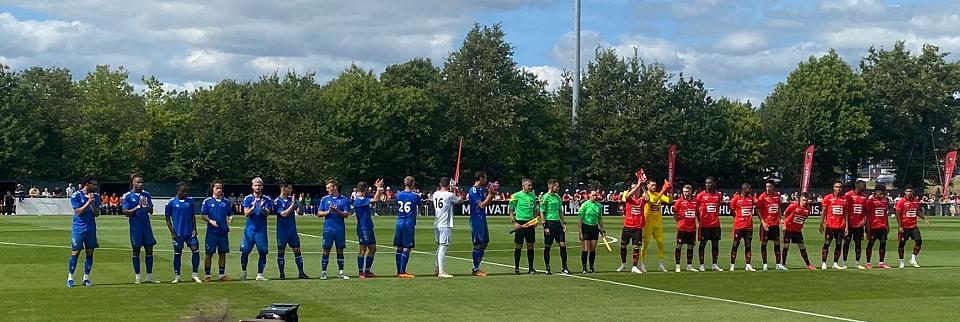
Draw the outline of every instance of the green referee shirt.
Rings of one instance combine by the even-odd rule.
[[[558,194],[554,193],[546,193],[543,197],[540,204],[540,209],[541,213],[545,215],[545,220],[550,221],[560,221],[560,214],[562,203],[562,199]]]
[[[533,191],[527,192],[520,191],[513,194],[509,203],[509,209],[515,210],[515,219],[519,221],[528,221],[534,219],[534,212],[536,205],[537,196]]]
[[[602,213],[602,205],[594,200],[589,200],[591,201],[584,202],[579,209],[578,214],[581,217],[583,224],[592,225],[598,225],[598,221]]]

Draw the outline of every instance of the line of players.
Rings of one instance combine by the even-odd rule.
[[[633,273],[643,273],[647,269],[640,263],[652,238],[657,241],[660,271],[666,271],[663,262],[664,255],[662,207],[671,204],[677,225],[676,271],[680,272],[681,247],[687,245],[687,271],[705,271],[704,253],[707,241],[712,244],[713,271],[722,271],[718,264],[720,229],[719,213],[721,198],[713,178],[706,178],[704,190],[694,197],[692,187],[684,184],[681,199],[670,201],[668,182],[658,193],[656,181],[641,181],[628,193],[620,251],[622,272],[626,266],[627,247],[633,243]],[[834,193],[825,198],[823,204],[826,219],[821,221],[821,230],[825,235],[822,256],[822,269],[826,269],[829,245],[836,240],[833,269],[845,269],[846,254],[851,241],[855,242],[857,268],[869,269],[873,244],[879,240],[880,268],[888,268],[884,261],[888,225],[886,190],[881,185],[868,199],[863,181],[845,195],[841,195],[842,183],[834,183]],[[730,203],[735,216],[730,271],[734,270],[739,244],[745,242],[746,271],[751,271],[753,216],[759,216],[761,224],[760,232],[764,270],[768,269],[766,248],[768,241],[773,241],[777,270],[784,270],[790,243],[797,243],[808,269],[812,269],[803,242],[802,227],[810,212],[807,195],[780,212],[778,194],[773,183],[768,181],[765,193],[754,197],[749,184],[745,183]],[[166,204],[165,215],[174,250],[174,283],[180,283],[181,257],[185,247],[191,249],[192,280],[198,283],[211,281],[212,256],[218,253],[219,281],[230,281],[225,272],[226,254],[230,252],[228,234],[234,208],[224,196],[222,182],[214,181],[211,185],[212,195],[201,204],[202,219],[206,224],[204,278],[199,277],[199,244],[193,203],[186,184],[177,184],[177,195]],[[256,281],[268,281],[263,275],[268,251],[267,216],[277,215],[277,261],[281,279],[285,279],[285,249],[289,246],[293,250],[300,278],[306,280],[295,216],[302,200],[294,200],[291,184],[280,183],[280,194],[275,200],[263,194],[263,181],[256,177],[251,183],[252,193],[242,200],[243,215],[247,218],[241,244],[241,280],[246,280],[248,259],[255,245],[259,256]],[[330,252],[335,245],[339,279],[350,279],[344,272],[345,218],[357,216],[357,234],[360,250],[357,259],[360,279],[375,277],[371,270],[376,250],[376,241],[370,207],[377,202],[384,191],[383,180],[375,181],[375,195],[365,194],[366,184],[362,182],[350,198],[339,194],[339,182],[330,179],[326,184],[328,195],[322,198],[317,216],[324,218],[322,268],[321,279],[326,279]],[[535,274],[534,263],[535,225],[529,225],[535,219],[543,225],[545,274],[552,274],[550,264],[552,243],[558,243],[563,274],[569,273],[565,237],[566,226],[557,180],[549,180],[547,193],[539,200],[533,190],[533,180],[523,179],[523,190],[513,195],[508,208],[515,230],[515,273],[520,274],[519,266],[522,248],[526,243],[529,274]],[[451,241],[453,222],[453,206],[469,201],[473,263],[472,276],[486,276],[480,268],[489,238],[485,210],[497,192],[498,184],[488,183],[485,172],[476,172],[466,200],[459,200],[449,178],[443,178],[433,201],[438,213],[434,223],[437,245],[437,277],[452,277],[445,270],[445,253]],[[152,196],[143,189],[143,176],[132,175],[132,189],[122,197],[123,212],[129,219],[135,283],[159,283],[153,276],[153,248],[156,244],[149,217],[153,212]],[[95,179],[87,178],[82,189],[70,196],[73,209],[72,250],[69,262],[67,286],[74,287],[74,274],[81,250],[85,250],[83,286],[93,286],[89,277],[97,244],[95,217],[99,216],[100,200]],[[414,244],[417,210],[421,202],[413,177],[405,177],[405,190],[396,195],[399,210],[394,239],[397,277],[415,278],[405,270]],[[578,224],[582,273],[594,273],[597,240],[605,235],[599,189],[591,189],[591,198],[579,206]],[[897,204],[900,268],[904,266],[903,256],[906,239],[913,239],[915,243],[910,263],[915,266],[922,242],[915,218],[924,218],[911,188],[907,187],[903,198]],[[692,251],[696,239],[700,240],[700,269],[693,268]],[[860,247],[865,232],[868,237],[866,266],[860,265]],[[145,250],[146,278],[141,280],[140,248]],[[780,244],[780,229],[784,230],[782,254]],[[842,241],[844,260],[838,263]]]

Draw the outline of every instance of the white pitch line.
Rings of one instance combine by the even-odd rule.
[[[566,277],[609,284],[674,295],[690,297],[727,303],[744,305],[759,308],[771,310],[798,314],[841,321],[856,322],[863,322],[865,321],[822,314],[779,307],[727,299],[709,296],[659,289],[601,279],[573,275],[571,274],[557,274]],[[494,262],[484,261],[481,263],[508,268],[513,268],[513,266]],[[436,256],[436,253],[425,252],[423,251],[411,250],[411,252],[425,255]],[[463,261],[472,262],[472,259],[453,256],[446,256],[446,257]],[[302,233],[298,234],[315,238],[323,238],[319,236]],[[376,245],[379,247],[391,248],[396,246]],[[347,240],[352,243],[359,243],[355,241]],[[521,267],[521,269],[526,269],[526,267]]]

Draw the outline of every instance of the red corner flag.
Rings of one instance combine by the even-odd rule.
[[[669,146],[668,159],[668,180],[671,186],[673,186],[675,175],[675,167],[676,147],[675,143]]]
[[[461,137],[459,141],[458,154],[455,172],[454,174],[454,178],[455,186],[458,182],[459,184],[459,179],[461,164],[461,160],[463,141],[463,137]]]
[[[804,193],[808,191],[809,186],[809,182],[812,170],[813,157],[815,150],[815,145],[810,145],[806,150],[804,154],[804,160],[802,176],[801,183],[801,192]]]
[[[957,159],[958,151],[955,150],[948,153],[945,158],[945,175],[942,193],[942,199],[945,200],[949,197],[950,186],[955,168]]]

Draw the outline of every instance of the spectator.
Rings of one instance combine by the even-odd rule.
[[[51,193],[48,188],[49,187],[45,187],[41,195],[41,196],[45,198],[49,198],[51,197]]]
[[[564,202],[568,202],[572,200],[572,196],[570,194],[570,190],[566,188],[565,192],[562,197],[562,201]]]
[[[24,186],[20,183],[18,183],[16,187],[15,194],[19,200],[18,202],[22,202],[24,200],[26,193]]]
[[[74,188],[72,183],[68,183],[65,190],[65,196],[67,197],[71,197],[76,190]]]
[[[61,197],[62,192],[60,188],[59,187],[55,187],[53,191],[52,195],[54,198],[58,198]]]
[[[38,188],[35,186],[31,186],[33,187],[29,190],[29,194],[30,198],[36,198],[40,196],[40,192]]]
[[[3,209],[3,215],[15,215],[16,213],[15,203],[14,203],[16,199],[9,189],[4,196],[2,201]]]
[[[111,195],[110,204],[110,214],[113,215],[120,215],[121,213],[120,203],[120,199],[116,192]]]

